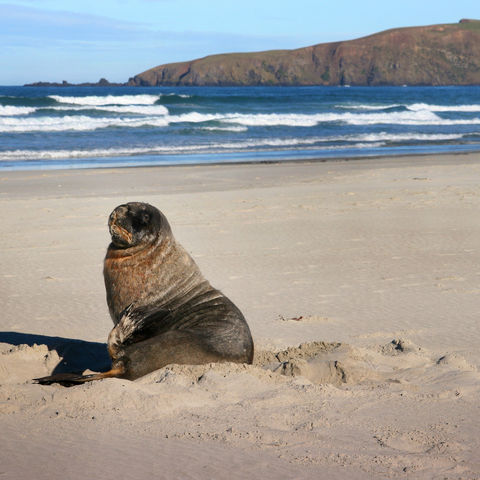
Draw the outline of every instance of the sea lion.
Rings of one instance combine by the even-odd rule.
[[[35,380],[45,384],[56,382],[68,384],[81,383],[108,377],[119,377],[133,380],[168,364],[200,364],[214,362],[252,363],[254,348],[248,324],[240,311],[231,301],[204,278],[195,262],[175,239],[166,217],[155,207],[146,203],[133,202],[117,206],[110,215],[108,223],[111,239],[104,262],[104,276],[108,308],[115,326],[108,336],[108,350],[113,363],[110,371],[88,375],[60,374]]]

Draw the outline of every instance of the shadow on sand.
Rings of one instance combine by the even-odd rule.
[[[106,343],[90,342],[81,340],[58,337],[53,337],[34,334],[11,332],[0,332],[0,343],[6,343],[14,345],[20,345],[25,344],[30,346],[43,344],[47,346],[49,350],[55,350],[58,354],[61,360],[52,373],[52,375],[60,373],[80,373],[87,369],[99,372],[107,371],[111,368],[111,363]]]

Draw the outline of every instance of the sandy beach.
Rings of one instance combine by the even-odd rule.
[[[5,479],[247,479],[480,479],[480,330],[480,153],[468,154],[272,164],[248,164],[147,168],[6,172],[0,174],[1,229],[0,424],[0,478]],[[158,207],[168,218],[177,239],[195,259],[207,279],[235,302],[248,320],[256,346],[254,365],[169,366],[135,381],[109,379],[70,388],[34,384],[30,379],[59,371],[100,370],[108,361],[105,343],[112,324],[105,301],[102,266],[109,239],[106,219],[114,207],[127,201],[146,201]]]

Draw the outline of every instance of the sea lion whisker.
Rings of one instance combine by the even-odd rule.
[[[111,229],[114,233],[125,239],[129,244],[131,244],[133,237],[133,236],[129,231],[122,227],[117,224],[112,224]]]

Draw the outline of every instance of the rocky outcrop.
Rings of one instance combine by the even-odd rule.
[[[191,61],[161,65],[139,74],[129,80],[128,84],[136,86],[179,85],[210,85],[214,86],[245,85],[461,85],[480,84],[480,20],[463,20],[456,24],[450,24],[392,29],[355,40],[321,44],[294,50],[283,50],[249,53],[237,53],[214,55]]]
[[[98,82],[92,83],[94,82],[87,82],[76,84],[70,83],[64,79],[61,83],[59,82],[49,82],[41,81],[23,85],[29,87],[103,87],[122,86],[126,86],[126,83],[112,83],[105,79],[106,78],[101,78]]]

